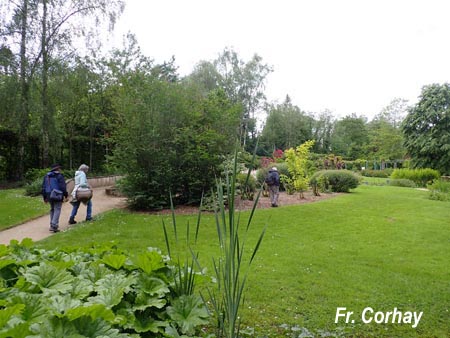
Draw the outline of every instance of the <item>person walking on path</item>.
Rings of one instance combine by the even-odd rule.
[[[269,171],[268,175],[265,181],[268,186],[269,191],[269,195],[272,207],[278,207],[279,188],[280,184],[280,177],[278,171],[276,167],[272,167]]]
[[[74,188],[72,192],[72,201],[70,202],[72,205],[72,211],[69,220],[69,224],[75,224],[77,223],[75,219],[77,213],[81,202],[80,200],[77,200],[77,192],[80,188],[84,189],[88,189],[92,190],[88,183],[87,177],[86,175],[89,169],[89,168],[86,164],[82,164],[79,168],[75,173]],[[90,198],[85,204],[87,205],[86,216],[86,221],[92,221],[92,199]]]
[[[60,171],[61,165],[59,164],[53,164],[51,167],[51,171],[48,172],[44,177],[42,185],[42,195],[45,203],[50,203],[50,231],[55,232],[59,232],[59,220],[61,212],[62,205],[64,201],[68,196],[68,193],[66,187],[65,179],[63,175]]]

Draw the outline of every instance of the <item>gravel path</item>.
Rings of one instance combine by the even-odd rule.
[[[30,238],[35,241],[41,240],[54,234],[49,231],[49,214],[5,230],[0,232],[0,244],[9,244],[11,240],[15,239],[20,241],[25,238]],[[125,205],[125,199],[123,198],[106,195],[105,191],[105,187],[93,188],[94,193],[92,201],[93,207],[94,225],[95,221],[95,215],[116,208],[123,208]],[[59,229],[63,231],[69,227],[68,222],[72,208],[70,203],[66,202],[63,205],[61,213]],[[79,209],[76,218],[77,222],[84,220],[86,216],[86,207],[82,204]]]

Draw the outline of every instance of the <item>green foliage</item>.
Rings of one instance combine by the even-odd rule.
[[[236,181],[236,188],[238,195],[240,195],[242,199],[249,200],[254,200],[254,196],[257,190],[256,181],[255,177],[251,175],[249,177],[248,175],[243,173],[239,173],[237,176]]]
[[[231,174],[227,169],[225,173],[225,185],[219,179],[216,184],[216,190],[212,193],[219,249],[219,257],[213,257],[213,266],[217,283],[217,289],[206,286],[217,324],[216,331],[216,337],[239,337],[240,327],[239,310],[242,304],[246,282],[251,264],[258,250],[264,236],[265,228],[261,233],[250,257],[246,257],[245,253],[246,239],[242,239],[242,234],[240,228],[240,217],[235,208],[235,199],[239,183],[238,178],[242,179],[241,188],[249,185],[251,169],[246,175],[238,173],[238,152],[236,148]],[[188,222],[186,232],[186,245],[191,253],[191,264],[187,258],[183,269],[178,270],[175,276],[175,291],[183,293],[173,307],[169,307],[168,312],[172,319],[181,327],[181,331],[185,334],[192,334],[192,323],[205,324],[206,313],[198,301],[192,298],[193,282],[196,277],[193,267],[195,261],[200,268],[199,256],[193,252],[198,239],[201,215],[199,211],[195,233],[194,246],[191,242],[190,235],[190,226]],[[173,250],[169,236],[169,230],[163,218],[162,224],[167,249],[170,257]],[[174,210],[171,202],[173,232],[176,247],[180,244],[178,238],[178,228]],[[258,193],[245,229],[245,235],[249,232],[251,223],[259,197]],[[176,314],[171,311],[176,308],[180,308]],[[191,319],[193,315],[197,322]]]
[[[415,188],[417,187],[417,184],[413,181],[409,179],[391,179],[393,180],[389,180],[389,185],[394,186],[404,187]]]
[[[368,125],[369,142],[367,146],[367,155],[370,158],[385,159],[402,159],[405,154],[405,150],[403,146],[403,135],[400,128],[400,124],[407,112],[407,101],[402,99],[394,99],[388,106],[384,108],[382,112],[375,116],[375,117]]]
[[[397,179],[408,179],[414,182],[421,187],[425,187],[436,179],[440,179],[440,173],[436,170],[428,168],[423,169],[395,169],[392,174],[390,178]]]
[[[280,175],[287,190],[293,188],[293,191],[299,192],[301,197],[303,197],[303,192],[308,189],[309,179],[308,162],[308,158],[310,150],[314,144],[314,141],[307,141],[295,149],[291,148],[285,151],[286,161],[290,175],[289,177],[284,175],[282,176]]]
[[[222,185],[219,181],[216,186],[216,194],[218,209],[215,213],[216,227],[220,250],[220,256],[216,259],[213,258],[213,263],[216,279],[218,283],[218,290],[207,289],[209,294],[218,325],[216,337],[228,337],[230,338],[239,337],[240,325],[241,320],[239,315],[250,267],[258,251],[266,230],[266,228],[261,232],[252,252],[250,257],[246,257],[246,235],[243,239],[241,234],[247,235],[249,231],[259,198],[259,193],[255,201],[247,223],[244,229],[240,231],[240,217],[237,213],[234,202],[235,202],[237,169],[237,152],[236,150],[234,161],[234,168],[232,177],[227,175],[226,179],[225,192]],[[225,209],[224,196],[227,196],[228,204],[228,210]]]
[[[275,148],[287,149],[299,144],[301,144],[312,138],[312,133],[311,126],[313,122],[313,118],[302,111],[296,106],[292,104],[291,100],[288,95],[282,104],[273,105],[269,107],[268,115],[262,133],[261,142],[266,151],[269,152]]]
[[[234,144],[232,140],[238,120],[236,106],[230,103],[222,91],[211,92],[206,99],[199,100],[194,88],[190,88],[177,83],[166,83],[156,82],[150,78],[141,78],[138,73],[129,75],[135,81],[132,86],[124,85],[117,99],[123,110],[121,123],[111,137],[116,143],[114,155],[110,160],[127,175],[121,184],[121,189],[127,197],[131,208],[144,210],[169,207],[169,193],[173,194],[174,204],[198,203],[204,191],[209,191],[214,185],[214,177],[220,173],[221,155],[230,153]],[[136,92],[136,87],[142,89]]]
[[[386,178],[390,177],[393,172],[394,169],[391,169],[375,170],[366,169],[361,171],[361,175],[367,177],[373,177]]]
[[[429,188],[430,192],[429,198],[433,200],[446,201],[450,201],[450,181],[446,181],[441,179],[436,179],[438,180],[434,180],[432,184],[428,185],[428,190]]]
[[[336,122],[333,131],[331,139],[331,151],[337,155],[350,159],[365,158],[365,149],[369,141],[366,123],[366,118],[362,116],[358,118],[355,113]]]
[[[26,184],[24,188],[25,189],[24,194],[27,196],[34,196],[32,197],[40,196],[42,191],[42,188],[43,178],[38,178],[31,182]]]
[[[446,83],[441,85],[435,84],[423,87],[419,101],[411,110],[404,121],[402,126],[402,130],[405,138],[405,147],[412,158],[414,166],[420,168],[432,168],[438,170],[444,174],[450,174],[450,84]]]
[[[0,336],[28,337],[134,337],[153,334],[164,335],[169,326],[173,333],[194,335],[200,327],[208,322],[207,310],[200,297],[195,295],[174,295],[171,290],[176,268],[170,265],[170,261],[151,248],[142,254],[131,256],[113,247],[82,249],[61,249],[50,251],[36,248],[30,243],[26,241],[19,244],[15,242],[8,247],[0,245],[0,283],[2,290],[0,297]],[[143,263],[152,261],[154,264]]]
[[[356,188],[359,184],[360,180],[358,176],[352,172],[347,170],[323,170],[315,173],[311,178],[310,183],[313,187],[317,187],[323,192],[331,191],[334,192],[348,192],[352,189]]]

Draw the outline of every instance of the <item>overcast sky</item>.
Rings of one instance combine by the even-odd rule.
[[[214,60],[227,47],[233,48],[244,61],[248,61],[255,53],[263,58],[263,62],[273,66],[274,72],[268,77],[266,95],[270,101],[282,102],[288,93],[295,105],[308,112],[320,112],[326,109],[341,117],[354,113],[371,117],[378,113],[395,98],[407,99],[411,105],[416,103],[422,87],[427,84],[450,82],[450,0],[214,0],[125,0],[127,4],[125,11],[117,26],[114,38],[118,40],[128,31],[135,34],[144,54],[160,62],[167,60],[174,56],[181,75],[189,74],[200,60]]]

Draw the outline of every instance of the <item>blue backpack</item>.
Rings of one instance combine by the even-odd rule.
[[[54,174],[50,172],[49,174],[48,172],[44,178],[44,184],[45,192],[48,196],[54,188],[58,190],[60,189],[59,186],[57,178],[57,175]]]

